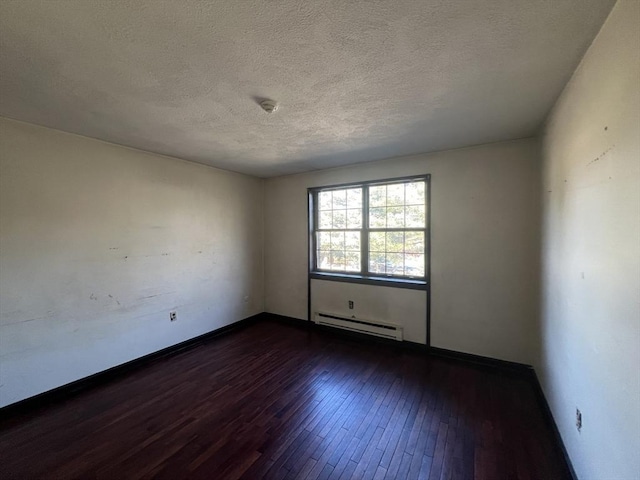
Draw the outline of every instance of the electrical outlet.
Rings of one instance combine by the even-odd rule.
[[[582,416],[581,412],[577,407],[576,409],[576,427],[579,432],[581,431],[582,425]]]
[[[170,321],[172,322],[177,320],[177,313],[176,311],[172,311],[171,313],[170,311]]]
[[[353,310],[354,308],[354,302],[350,300],[349,299],[348,304],[349,309]]]

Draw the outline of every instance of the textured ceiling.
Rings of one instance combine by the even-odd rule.
[[[426,152],[531,136],[539,126],[613,6],[614,0],[260,0],[0,0],[0,115],[244,173],[266,177],[414,153]],[[274,98],[282,105],[277,113],[268,115],[256,103],[263,98]]]

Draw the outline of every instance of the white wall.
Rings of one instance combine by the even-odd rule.
[[[267,311],[300,319],[307,318],[307,188],[318,186],[428,173],[432,174],[432,346],[532,364],[535,351],[538,291],[538,227],[539,151],[535,139],[517,141],[403,158],[266,180],[265,195],[265,298]],[[377,286],[368,289],[369,301],[374,301]],[[418,317],[420,307],[414,304],[410,309]],[[388,318],[380,320],[403,322],[403,318]],[[417,295],[416,301],[423,302],[423,295]],[[342,282],[337,288],[348,288]]]
[[[541,344],[538,372],[547,398],[579,479],[640,479],[640,1],[620,0],[557,103],[547,122],[543,138],[543,253]],[[583,428],[579,434],[574,425],[576,406],[583,412]]]
[[[215,329],[263,311],[262,180],[139,151],[5,119],[0,119],[0,357],[0,407]],[[178,321],[169,322],[170,310],[177,310]]]
[[[401,325],[403,329],[403,340],[424,344],[426,339],[426,292],[422,290],[416,290],[348,283],[313,279],[311,284],[312,298],[311,304],[312,312],[318,312],[331,313],[351,317],[374,320]],[[354,301],[354,308],[349,310],[349,301]]]

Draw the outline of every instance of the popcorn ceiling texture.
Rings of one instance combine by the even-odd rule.
[[[530,136],[536,132],[615,2],[611,0],[473,0],[466,1],[420,0],[339,1],[319,0],[243,1],[149,0],[1,0],[0,5],[0,115],[257,176],[268,177],[414,153],[433,151]],[[257,104],[264,98],[278,99],[282,108],[269,116]]]

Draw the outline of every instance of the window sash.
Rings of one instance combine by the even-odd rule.
[[[430,185],[429,176],[401,178],[385,181],[366,182],[310,189],[311,207],[310,211],[312,222],[310,229],[310,253],[312,257],[310,264],[312,272],[341,275],[349,275],[382,280],[389,279],[426,281],[428,273],[429,251],[429,200],[429,191]],[[370,208],[369,210],[370,186],[385,186],[397,184],[406,184],[412,182],[420,182],[424,184],[424,210],[425,223],[424,227],[369,227]],[[420,276],[380,273],[370,271],[370,259],[369,234],[377,232],[423,232],[424,275]],[[351,188],[362,188],[361,215],[361,228],[319,228],[319,193],[338,190],[346,190]],[[321,268],[319,264],[319,256],[318,233],[331,233],[332,232],[360,232],[360,257],[361,263],[359,272]],[[418,204],[402,203],[401,207]],[[408,255],[403,247],[402,255]],[[381,253],[399,253],[386,251]]]

